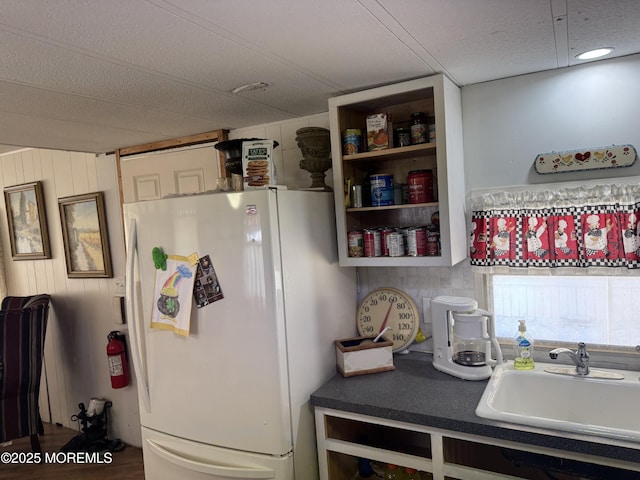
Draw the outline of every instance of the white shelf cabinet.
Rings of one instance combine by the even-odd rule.
[[[597,478],[624,480],[640,478],[640,464],[581,454],[440,429],[324,408],[316,407],[315,414],[320,480],[350,480],[358,467],[358,458],[370,459],[380,465],[390,463],[426,472],[435,480],[513,480],[520,479],[535,480],[550,478],[545,472],[550,471],[565,480],[578,480],[584,478],[582,473],[587,472]]]
[[[330,98],[329,107],[339,259],[342,266],[453,266],[467,256],[466,228],[464,210],[465,197],[461,101],[459,88],[442,74]],[[349,257],[348,232],[364,228],[424,226],[431,223],[431,215],[439,211],[440,233],[440,250],[438,256],[364,257]],[[345,208],[345,179],[351,178],[360,184],[369,172],[394,174],[394,183],[405,183],[409,171],[429,168],[434,174],[434,189],[438,198],[433,203],[396,205],[388,207]],[[400,122],[408,122],[412,112],[423,112],[435,118],[436,132],[435,142],[366,152],[366,115],[382,112],[390,113],[395,127]],[[363,153],[343,155],[342,132],[350,127],[362,129]]]

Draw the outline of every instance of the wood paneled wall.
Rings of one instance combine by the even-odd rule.
[[[52,297],[45,353],[46,380],[42,381],[41,414],[45,420],[76,428],[70,417],[77,412],[80,401],[88,404],[91,397],[105,397],[113,402],[111,423],[113,435],[132,445],[141,445],[137,396],[135,384],[119,390],[111,390],[106,354],[107,334],[112,330],[126,331],[126,326],[119,324],[120,316],[117,303],[114,279],[89,279],[67,278],[57,198],[99,191],[104,191],[112,257],[115,277],[124,276],[124,250],[115,162],[113,156],[96,156],[91,154],[38,149],[26,149],[0,156],[0,184],[4,187],[41,180],[43,184],[44,196],[52,254],[52,258],[45,260],[13,261],[11,256],[4,201],[0,215],[0,233],[9,295],[25,295],[48,292]]]

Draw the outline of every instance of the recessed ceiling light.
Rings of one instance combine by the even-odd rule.
[[[248,91],[257,90],[261,89],[264,90],[270,85],[265,82],[253,82],[235,88],[230,91],[234,94],[237,94]]]
[[[582,60],[588,60],[598,58],[606,55],[610,53],[615,49],[607,47],[588,51],[580,54],[576,56],[577,59]]]

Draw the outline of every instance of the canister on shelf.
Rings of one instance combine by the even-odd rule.
[[[427,119],[426,115],[422,112],[415,112],[411,114],[411,124],[410,128],[411,134],[411,144],[417,144],[426,143],[428,140],[428,132]]]
[[[409,172],[407,179],[409,191],[409,203],[412,204],[434,202],[433,181],[433,174],[431,170],[416,170]]]
[[[371,206],[387,206],[394,205],[393,190],[393,175],[384,173],[386,174],[376,174],[370,176],[371,186]]]
[[[343,133],[343,154],[350,155],[358,153],[362,151],[362,135],[360,129],[346,129]]]

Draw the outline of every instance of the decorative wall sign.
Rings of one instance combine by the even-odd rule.
[[[550,153],[538,155],[534,162],[535,169],[538,174],[563,173],[599,169],[628,167],[634,164],[637,157],[637,153],[633,145],[613,145],[608,147],[601,147]]]
[[[41,181],[6,187],[4,191],[12,256],[14,260],[24,260],[47,259],[51,257],[43,192]]]

